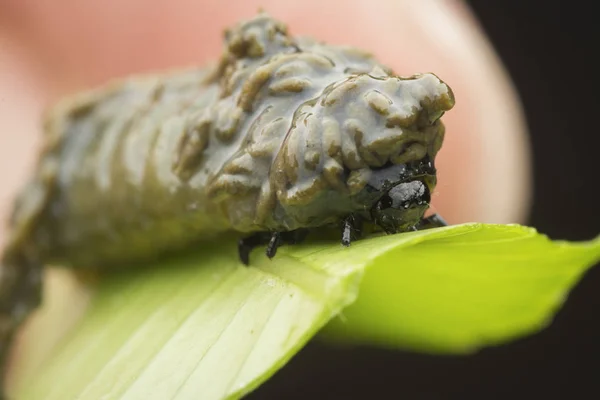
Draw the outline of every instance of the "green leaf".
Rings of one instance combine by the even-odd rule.
[[[358,300],[343,311],[341,317],[335,318],[324,332],[329,339],[376,344],[392,347],[408,348],[430,353],[470,353],[482,347],[497,344],[541,329],[550,323],[553,315],[566,299],[568,293],[588,267],[600,261],[600,237],[592,242],[579,243],[553,242],[533,229],[520,226],[465,225],[435,232],[422,232],[428,236],[415,246],[395,246],[387,236],[378,240],[378,246],[387,248],[371,265],[362,281]]]
[[[16,399],[118,398],[163,399],[215,399],[240,397],[270,377],[334,316],[343,313],[324,330],[329,339],[409,347],[431,352],[466,352],[543,328],[582,273],[600,258],[600,240],[577,244],[551,241],[531,229],[518,226],[467,224],[439,229],[366,239],[344,248],[330,241],[282,248],[272,262],[255,251],[250,269],[239,265],[233,240],[207,244],[199,253],[163,262],[159,266],[105,274],[83,319],[35,372],[20,376]]]

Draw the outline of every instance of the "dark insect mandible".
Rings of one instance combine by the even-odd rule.
[[[284,24],[263,14],[226,31],[224,53],[216,67],[159,75],[130,78],[61,102],[46,116],[45,137],[36,172],[17,200],[10,223],[10,234],[0,261],[0,354],[4,360],[13,334],[22,321],[41,301],[42,265],[55,264],[76,267],[95,267],[141,261],[228,231],[240,232],[239,257],[248,265],[250,250],[264,244],[271,258],[282,244],[299,242],[311,229],[339,224],[344,246],[360,236],[364,226],[393,233],[444,224],[438,217],[423,219],[436,184],[435,157],[442,144],[445,129],[439,118],[455,104],[451,89],[432,73],[400,77],[366,53],[355,48],[330,46],[310,39],[290,37]]]

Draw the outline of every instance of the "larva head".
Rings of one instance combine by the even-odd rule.
[[[408,230],[418,224],[429,207],[437,179],[434,159],[442,144],[444,133],[444,127],[440,120],[441,116],[454,105],[453,95],[448,86],[432,74],[417,75],[409,78],[401,78],[385,75],[380,77],[367,74],[361,77],[363,89],[362,93],[356,93],[360,100],[355,98],[350,101],[362,106],[351,109],[347,104],[344,111],[355,113],[362,108],[361,124],[346,129],[346,135],[354,140],[357,152],[368,165],[368,173],[363,174],[362,192],[369,192],[367,196],[358,192],[357,201],[370,210],[365,216],[388,233]],[[363,121],[369,121],[370,127],[366,126]],[[353,121],[352,117],[346,121]]]
[[[454,97],[449,87],[433,74],[425,74],[404,78],[394,76],[379,67],[368,73],[357,73],[329,85],[316,99],[305,103],[297,109],[291,128],[288,132],[271,171],[276,175],[273,184],[280,202],[288,214],[300,217],[307,223],[318,223],[326,216],[339,219],[349,214],[359,214],[390,232],[402,231],[416,225],[429,205],[431,195],[436,183],[435,157],[441,146],[444,135],[444,127],[440,120],[441,116],[454,105]]]
[[[436,183],[436,172],[433,164],[427,156],[424,159],[406,164],[392,165],[373,171],[365,190],[374,194],[377,199],[372,205],[367,218],[387,232],[392,233],[407,230],[419,223],[430,204],[432,192]]]

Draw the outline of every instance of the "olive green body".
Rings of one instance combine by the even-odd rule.
[[[50,263],[79,267],[107,266],[142,260],[224,232],[286,231],[332,224],[351,213],[365,213],[376,199],[366,188],[372,171],[385,166],[407,163],[428,157],[433,160],[442,143],[444,128],[438,118],[455,104],[451,90],[432,73],[401,78],[360,50],[321,44],[309,39],[297,39],[288,35],[285,26],[263,14],[226,33],[225,52],[216,67],[128,79],[60,102],[48,115],[44,145],[35,175],[19,197],[11,222],[11,234],[2,257],[0,284],[0,334],[8,338],[22,319],[39,301],[41,266]]]
[[[205,182],[182,180],[172,172],[179,144],[197,114],[216,102],[220,91],[216,83],[207,83],[207,71],[199,70],[164,76],[138,78],[72,99],[60,105],[48,122],[48,139],[52,142],[43,153],[38,174],[47,176],[51,184],[42,189],[48,197],[30,233],[41,258],[51,262],[79,267],[86,267],[120,263],[153,256],[157,253],[230,228],[216,204],[208,201]],[[203,174],[214,174],[217,167],[206,164]],[[28,202],[28,191],[23,194],[22,202]]]
[[[148,257],[224,231],[283,231],[329,224],[364,207],[366,202],[361,194],[371,169],[391,162],[398,163],[420,159],[428,152],[435,156],[443,136],[443,127],[437,118],[453,104],[450,90],[435,76],[428,74],[400,79],[368,55],[354,49],[322,45],[307,39],[292,39],[281,24],[266,17],[260,17],[229,33],[222,62],[211,70],[197,70],[130,79],[64,101],[51,112],[46,125],[47,141],[33,186],[23,193],[15,214],[15,229],[26,226],[21,239],[32,243],[36,257],[42,261],[84,267],[120,263]]]

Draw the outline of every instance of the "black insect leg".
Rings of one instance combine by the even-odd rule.
[[[238,243],[238,249],[239,257],[241,261],[245,266],[249,265],[249,256],[251,251],[255,248],[262,245],[268,244],[271,238],[271,234],[267,232],[259,232],[245,238],[240,239]]]
[[[361,218],[351,214],[342,221],[342,236],[341,243],[346,247],[350,245],[353,240],[359,239],[362,235],[362,222]]]
[[[282,237],[282,233],[280,232],[274,232],[271,237],[266,249],[266,254],[269,259],[273,258],[276,254],[278,247],[280,247],[283,243]]]
[[[302,242],[307,236],[310,230],[306,229],[297,229],[297,230],[282,232],[277,232],[273,233],[270,240],[266,250],[266,254],[270,259],[274,257],[279,247],[284,244],[296,244]]]
[[[416,228],[419,230],[448,226],[448,223],[438,214],[434,214],[426,218],[423,218],[419,223]]]
[[[249,265],[249,253],[255,248],[262,245],[267,245],[266,250],[267,257],[272,258],[276,255],[277,249],[284,244],[296,244],[301,242],[305,239],[309,232],[309,229],[297,229],[297,230],[281,232],[258,232],[246,238],[241,239],[238,243],[238,250],[240,259],[245,265]]]

